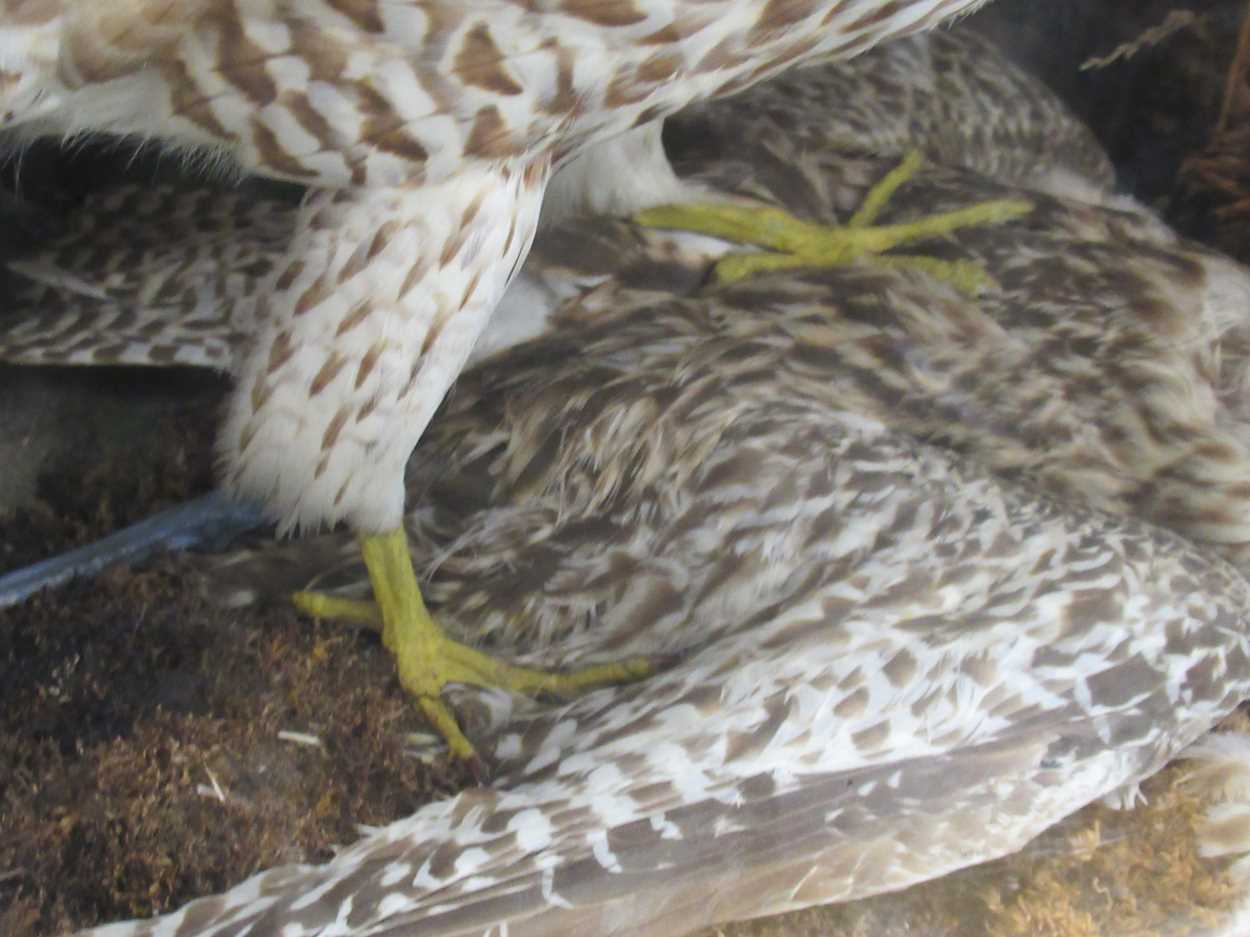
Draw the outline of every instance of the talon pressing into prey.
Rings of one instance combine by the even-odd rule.
[[[214,0],[0,0],[0,128],[53,136],[105,132],[228,160],[236,170],[300,184],[307,191],[249,310],[231,312],[250,323],[215,358],[237,382],[218,439],[223,486],[233,495],[260,503],[282,532],[346,524],[362,537],[383,620],[403,680],[442,725],[454,722],[437,698],[445,683],[466,678],[557,690],[559,679],[524,677],[453,651],[422,605],[399,533],[406,512],[405,465],[435,412],[466,363],[529,250],[545,203],[628,216],[653,204],[681,199],[679,184],[659,144],[661,121],[697,101],[738,92],[805,62],[851,57],[894,35],[914,33],[977,6],[978,0],[883,2],[876,0],[542,0],[381,0],[265,2]],[[457,728],[452,749],[469,751]],[[553,179],[560,197],[544,199]]]
[[[923,157],[915,150],[871,189],[861,206],[843,227],[805,222],[778,208],[722,204],[665,205],[637,213],[634,220],[645,226],[686,230],[765,248],[769,252],[738,252],[721,259],[712,270],[716,283],[734,283],[759,273],[804,268],[834,267],[868,257],[883,265],[919,268],[969,294],[975,294],[993,285],[993,279],[976,263],[920,256],[885,253],[900,245],[950,233],[963,227],[1001,223],[1031,212],[1033,204],[1021,199],[990,200],[962,209],[899,224],[875,225],[876,219],[895,191],[921,168]]]
[[[412,565],[405,532],[402,527],[384,534],[362,534],[358,540],[377,602],[346,599],[315,592],[297,592],[292,599],[299,609],[318,618],[337,618],[364,624],[381,631],[383,644],[395,658],[401,685],[412,695],[435,730],[446,739],[453,756],[475,762],[477,754],[441,695],[447,683],[460,683],[483,687],[499,687],[530,696],[548,695],[566,699],[596,688],[642,679],[657,670],[657,662],[644,658],[632,658],[616,663],[595,665],[567,673],[556,673],[511,665],[450,638],[426,608]]]

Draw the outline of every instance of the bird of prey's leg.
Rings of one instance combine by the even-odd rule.
[[[650,675],[656,667],[652,660],[636,658],[564,673],[556,673],[510,665],[450,638],[426,609],[413,568],[403,528],[391,532],[360,536],[362,553],[374,592],[375,602],[348,600],[311,592],[297,592],[293,598],[298,608],[317,617],[340,617],[380,628],[384,645],[395,658],[401,685],[414,696],[425,715],[447,741],[453,756],[475,759],[475,752],[441,695],[446,684],[454,683],[503,688],[527,695],[550,695],[565,699],[599,687],[633,681]]]
[[[802,221],[782,209],[728,204],[664,205],[640,212],[634,219],[645,226],[686,230],[765,248],[766,252],[734,253],[720,260],[713,269],[716,281],[729,284],[762,272],[843,265],[866,257],[884,265],[918,268],[948,282],[964,292],[975,293],[992,284],[992,280],[977,263],[908,255],[886,255],[887,251],[907,243],[947,234],[968,226],[1000,223],[1029,213],[1033,206],[1029,201],[1016,199],[994,200],[900,224],[876,225],[876,218],[895,191],[920,168],[923,158],[913,152],[871,189],[860,208],[845,225],[833,226]]]

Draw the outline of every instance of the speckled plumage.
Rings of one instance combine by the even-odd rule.
[[[821,160],[808,171],[829,171],[828,150],[847,160],[848,185],[866,182],[880,164],[855,162],[851,156],[896,157],[917,147],[935,164],[960,167],[1025,188],[1102,198],[1110,191],[1113,168],[1094,140],[1035,79],[1005,66],[989,45],[964,31],[928,42],[903,42],[833,67],[807,69],[734,99],[733,105],[682,116],[673,132],[683,140],[684,160],[703,172],[717,164],[709,189],[801,205],[810,196],[795,160]],[[130,188],[97,196],[91,211],[65,217],[65,237],[34,256],[10,265],[24,275],[11,304],[22,313],[9,317],[0,350],[5,360],[17,363],[188,364],[229,370],[242,355],[269,308],[261,302],[265,284],[278,268],[298,222],[294,208],[248,186],[238,189]],[[561,193],[561,206],[579,207],[589,185],[563,182],[566,174],[587,175],[593,152],[556,174],[552,187]],[[572,281],[585,260],[576,237],[555,230],[573,275],[563,278],[560,261],[550,249],[542,268],[560,271],[545,280]],[[475,352],[479,358],[504,342],[498,336],[526,317],[525,298],[513,302]],[[104,223],[113,234],[106,252],[95,250],[90,236]],[[854,204],[847,195],[831,208],[845,217]],[[747,138],[754,144],[734,160],[734,148]],[[689,178],[678,184],[698,192],[704,186]],[[90,282],[67,274],[73,270],[90,270]],[[513,293],[529,296],[535,277]],[[597,214],[623,205],[589,205]],[[603,275],[591,270],[582,280]]]
[[[543,236],[502,312],[548,334],[464,376],[409,467],[409,529],[430,600],[453,629],[551,664],[648,651],[680,652],[674,667],[641,684],[601,691],[561,707],[508,711],[502,696],[465,692],[497,781],[370,834],[326,866],[280,868],[156,922],[122,924],[101,934],[678,935],[697,925],[891,890],[1010,850],[1076,807],[1150,773],[1250,692],[1246,565],[1247,522],[1246,271],[1173,237],[1160,223],[1107,195],[1105,163],[1057,109],[1001,108],[1001,99],[929,93],[925,78],[967,69],[962,87],[1038,92],[966,36],[905,43],[853,64],[795,76],[726,105],[678,119],[679,163],[707,188],[767,198],[819,221],[845,214],[891,162],[889,139],[861,147],[804,90],[873,81],[922,103],[899,117],[898,145],[947,146],[944,158],[903,188],[886,213],[896,221],[1028,186],[1037,206],[1027,219],[995,231],[964,229],[933,248],[939,255],[981,260],[1000,286],[974,301],[912,271],[858,268],[771,277],[710,289],[703,274],[724,246],[613,221],[569,222]],[[314,575],[363,586],[357,553],[341,538],[323,537],[239,557],[216,574],[241,598]],[[1039,123],[1007,117],[956,146],[961,113],[1045,115]],[[212,244],[190,276],[201,315],[214,308]],[[131,304],[126,264],[103,279],[86,263],[77,273]],[[1053,138],[1073,163],[1057,174],[1028,155]],[[33,263],[50,284],[75,252],[65,245]],[[31,291],[44,307],[68,294],[48,285]],[[218,313],[219,336],[248,327]],[[256,205],[228,213],[243,225]],[[745,113],[755,133],[732,130]]]
[[[639,686],[595,694],[567,707],[513,719],[482,751],[501,766],[499,784],[433,805],[366,838],[322,869],[283,869],[166,922],[152,933],[238,933],[254,919],[258,933],[311,933],[337,919],[348,933],[511,934],[681,934],[696,926],[893,890],[1011,850],[1089,800],[1150,774],[1248,692],[1244,579],[1175,536],[1055,503],[867,420],[806,402],[730,401],[712,388],[693,386],[677,399],[672,444],[704,447],[705,454],[619,492],[619,506],[590,507],[559,489],[519,503],[505,497],[473,519],[482,523],[442,564],[443,614],[513,611],[540,605],[567,630],[535,653],[568,661],[633,649],[682,649],[683,662]],[[656,406],[656,391],[628,392],[624,374],[599,425]],[[689,358],[693,342],[661,351],[658,342],[647,351]],[[708,415],[714,408],[735,418],[729,427]],[[590,450],[615,468],[623,456]],[[495,429],[491,456],[506,461]]]
[[[797,62],[823,55],[847,56],[975,5],[976,0],[719,0],[696,2],[645,0],[409,0],[400,3],[375,0],[127,0],[105,4],[74,0],[7,0],[0,7],[0,123],[47,134],[99,130],[149,137],[221,154],[244,168],[313,186],[276,272],[263,289],[267,314],[234,364],[239,384],[219,439],[228,485],[265,503],[284,526],[320,526],[342,520],[369,534],[395,529],[402,520],[404,463],[529,248],[551,168],[587,147],[654,121],[692,101],[736,91]],[[611,184],[611,164],[583,180],[590,189]]]

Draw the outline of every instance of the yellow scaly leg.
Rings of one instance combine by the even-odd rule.
[[[509,665],[450,638],[429,613],[422,598],[409,553],[405,531],[401,528],[387,533],[360,536],[361,549],[376,599],[372,602],[346,599],[314,592],[298,592],[292,598],[298,608],[316,617],[349,620],[381,628],[383,644],[395,658],[401,685],[417,699],[418,705],[458,758],[473,759],[477,755],[441,695],[446,684],[455,683],[504,688],[528,695],[548,694],[567,699],[594,688],[646,678],[654,669],[654,662],[641,658],[591,667],[567,673],[554,673]]]

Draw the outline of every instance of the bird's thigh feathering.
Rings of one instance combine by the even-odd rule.
[[[535,229],[548,169],[542,162],[526,166],[469,167],[442,183],[399,188],[314,191],[305,201],[290,249],[279,266],[260,310],[262,325],[237,370],[238,383],[220,441],[227,483],[239,493],[266,501],[284,528],[346,521],[365,533],[393,529],[402,522],[404,465],[528,249]]]

